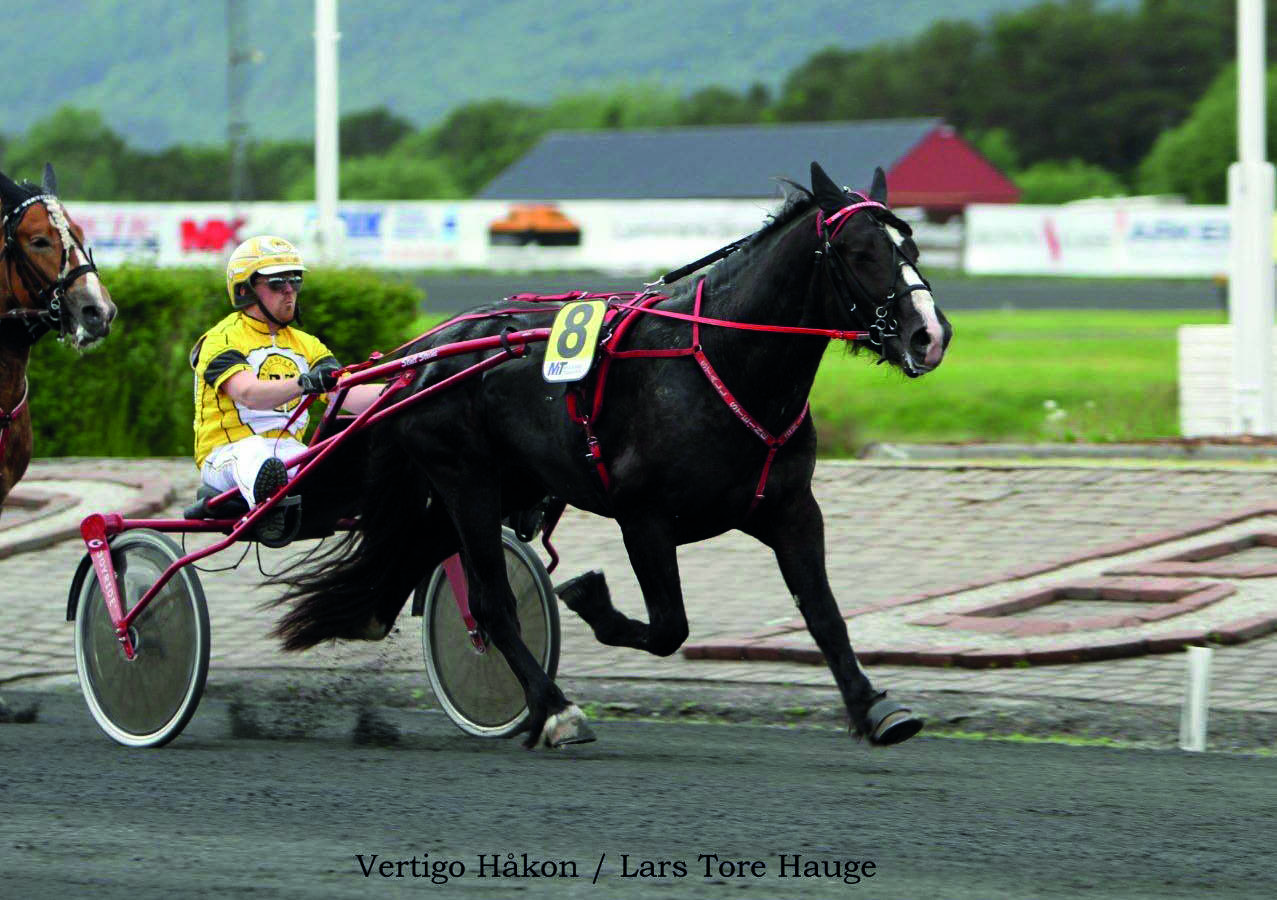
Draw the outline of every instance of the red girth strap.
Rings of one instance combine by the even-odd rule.
[[[638,306],[626,306],[632,313],[620,322],[606,343],[600,347],[603,353],[595,384],[593,401],[588,412],[581,410],[582,398],[574,389],[567,392],[568,415],[585,429],[590,457],[598,472],[605,491],[610,489],[611,480],[602,457],[600,446],[591,424],[601,412],[608,371],[613,359],[693,357],[712,386],[735,416],[768,446],[768,452],[749,509],[751,514],[762,499],[773,462],[779,450],[797,431],[808,415],[809,405],[805,404],[801,413],[780,436],[773,435],[740,404],[718,375],[704,351],[700,341],[699,330],[701,323],[740,327],[744,324],[704,318],[700,315],[705,281],[703,277],[697,284],[693,315],[675,314],[692,322],[692,347],[660,350],[654,349],[619,350],[620,342],[625,333],[638,317],[637,313],[649,312],[657,314],[664,312],[649,307],[669,297],[658,295],[643,299]],[[814,333],[829,337],[856,337],[860,333],[791,328],[780,326],[759,326],[756,330],[805,333]]]
[[[22,397],[12,411],[7,412],[0,406],[0,463],[4,458],[5,454],[4,449],[10,426],[27,408],[29,386],[24,378]]]
[[[572,420],[582,428],[586,437],[588,461],[594,465],[605,493],[611,490],[611,479],[602,455],[601,447],[592,427],[592,416],[582,409],[583,400],[575,385],[566,390],[565,397],[568,414]]]

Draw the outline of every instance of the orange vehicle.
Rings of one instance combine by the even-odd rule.
[[[492,222],[489,227],[489,240],[492,245],[521,246],[533,244],[545,246],[578,246],[581,241],[581,229],[553,205],[545,204],[521,204],[512,206],[504,218]]]

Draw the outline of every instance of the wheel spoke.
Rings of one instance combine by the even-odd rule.
[[[491,646],[482,654],[475,652],[464,625],[451,586],[440,570],[428,581],[423,616],[423,645],[428,675],[439,703],[458,726],[471,735],[502,737],[512,733],[527,715],[524,693],[501,653]],[[540,560],[507,529],[503,534],[507,575],[514,596],[523,641],[553,679],[557,667],[559,634],[556,598]]]

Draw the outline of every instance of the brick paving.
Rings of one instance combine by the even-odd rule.
[[[1271,519],[1256,528],[1255,510],[1277,503],[1277,468],[1190,468],[1108,462],[1099,465],[822,462],[813,483],[825,513],[830,577],[858,648],[874,651],[874,618],[902,620],[1049,586],[1074,571],[1095,579],[1114,567],[1114,558],[1088,559],[1100,553],[1127,551],[1162,560],[1177,548],[1216,542],[1215,530],[1236,537],[1277,530]],[[43,495],[74,495],[79,503],[42,514],[0,518],[0,601],[19,630],[0,635],[0,684],[33,676],[74,673],[71,627],[65,620],[66,592],[84,546],[78,539],[51,539],[74,533],[83,515],[131,506],[175,517],[194,492],[198,477],[190,460],[89,460],[38,460],[18,490]],[[1092,699],[1175,706],[1183,696],[1184,653],[1164,653],[1071,664],[987,669],[889,664],[890,656],[865,666],[877,684],[900,696],[912,691],[949,691],[1011,697]],[[202,576],[213,622],[213,672],[282,667],[377,672],[422,672],[419,621],[405,615],[387,641],[323,646],[301,654],[283,654],[266,635],[277,613],[260,608],[272,598],[251,552],[238,569]],[[743,639],[810,641],[794,630],[795,610],[769,552],[745,535],[732,534],[679,550],[692,644],[739,646]],[[564,611],[561,675],[578,678],[666,679],[832,686],[827,669],[767,655],[752,660],[664,659],[598,645],[584,624]],[[644,618],[642,601],[614,522],[569,510],[554,536],[563,561],[557,580],[590,568],[604,569],[619,609]],[[1277,634],[1217,648],[1212,678],[1211,708],[1277,712]],[[1249,578],[1211,609],[1238,602],[1237,615],[1277,615],[1277,578]],[[298,549],[261,550],[262,566],[274,572]],[[208,568],[232,564],[239,554],[233,549],[205,562]],[[963,646],[962,631],[946,630],[941,643]],[[1183,528],[1201,524],[1201,536],[1184,538]],[[1104,630],[1092,632],[1097,645],[1113,637]],[[879,611],[889,600],[909,604]],[[982,647],[1001,648],[981,634]],[[1169,543],[1149,547],[1150,535]]]

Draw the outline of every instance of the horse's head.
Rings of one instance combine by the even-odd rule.
[[[70,218],[56,194],[56,178],[51,165],[46,165],[42,185],[19,184],[0,173],[0,220],[4,245],[0,249],[0,315],[26,319],[34,336],[52,328],[80,350],[106,337],[116,310],[84,243],[82,229]]]
[[[845,316],[848,312],[857,327],[870,330],[870,340],[884,360],[895,365],[911,378],[924,374],[939,366],[952,336],[952,326],[936,305],[928,284],[917,269],[918,248],[912,239],[910,226],[888,209],[886,179],[881,167],[876,170],[868,197],[838,187],[814,161],[811,168],[813,197],[819,209],[817,223],[823,240],[821,265],[826,266],[835,297]]]

